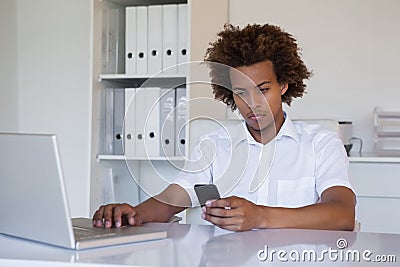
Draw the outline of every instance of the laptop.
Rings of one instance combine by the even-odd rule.
[[[68,204],[59,152],[55,135],[37,134],[24,134],[0,133],[0,209],[1,213],[0,228],[0,233],[8,235],[58,246],[76,250],[166,238],[166,231],[137,226],[131,226],[107,229],[93,227],[91,218],[77,218],[71,219]]]

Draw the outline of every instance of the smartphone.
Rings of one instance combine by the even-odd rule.
[[[213,200],[220,199],[220,195],[216,185],[212,184],[196,184],[194,187],[194,189],[198,198],[201,207],[203,207],[204,206],[207,200]]]

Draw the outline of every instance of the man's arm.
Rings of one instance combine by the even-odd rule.
[[[173,215],[182,211],[191,205],[190,197],[187,193],[181,186],[174,184],[168,186],[165,190],[158,195],[143,202],[137,206],[133,207],[128,204],[111,204],[100,207],[93,216],[93,225],[97,227],[104,227],[109,228],[113,226],[118,227],[125,225],[140,225],[146,222],[167,222]]]
[[[280,208],[276,207],[260,206],[241,198],[235,197],[230,197],[207,203],[203,210],[202,218],[222,228],[237,231],[242,231],[254,228],[291,228],[314,229],[345,230],[353,230],[354,226],[355,212],[355,195],[350,189],[340,186],[335,186],[324,191],[321,196],[321,202],[308,206],[297,208]]]

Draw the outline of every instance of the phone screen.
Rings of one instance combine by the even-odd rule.
[[[216,186],[213,184],[196,184],[194,187],[194,189],[198,198],[200,205],[200,206],[204,206],[207,200],[213,200],[220,199],[220,195],[218,190]]]

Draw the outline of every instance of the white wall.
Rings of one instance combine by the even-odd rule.
[[[354,125],[353,135],[364,139],[365,151],[373,151],[373,110],[376,105],[400,109],[400,89],[398,83],[400,55],[399,45],[400,41],[400,15],[400,0],[299,0],[295,1],[289,0],[276,1],[272,0],[229,0],[229,21],[234,24],[243,26],[249,23],[272,23],[280,26],[295,36],[302,50],[303,57],[308,67],[312,69],[314,74],[309,83],[308,92],[302,99],[294,100],[291,108],[286,108],[292,118],[327,118],[352,120]]]
[[[16,132],[18,129],[18,102],[17,85],[18,87],[17,78],[17,31],[16,4],[15,0],[0,0],[0,41],[1,39],[0,59],[0,132]]]
[[[91,57],[92,1],[88,0],[17,0],[17,10],[18,92],[19,110],[18,114],[19,130],[23,132],[56,133],[58,137],[59,144],[72,216],[87,216],[89,212],[89,169],[91,125]]]

